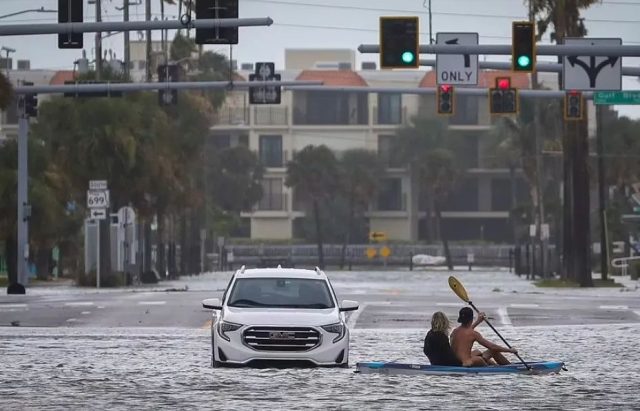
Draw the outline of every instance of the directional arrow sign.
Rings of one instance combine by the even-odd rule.
[[[90,209],[90,218],[96,220],[102,220],[106,219],[106,209]]]
[[[437,54],[436,61],[437,84],[460,85],[476,85],[478,82],[478,56],[469,54],[451,55]],[[453,45],[478,45],[478,33],[437,33],[436,40],[436,44]]]
[[[622,86],[621,77],[621,58],[617,56],[565,56],[563,59],[563,84],[565,90],[583,90],[587,91],[600,90],[607,91],[616,90],[620,90]],[[622,40],[618,38],[568,38],[564,40],[566,45],[589,46],[617,46],[622,45]]]
[[[385,241],[387,240],[387,236],[385,232],[375,232],[375,231],[370,233],[370,240],[380,242]]]

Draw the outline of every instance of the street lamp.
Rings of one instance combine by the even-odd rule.
[[[0,19],[11,17],[18,15],[35,12],[40,13],[57,13],[58,11],[56,10],[46,9],[42,7],[38,9],[28,9],[8,14],[0,16]]]
[[[15,49],[8,47],[2,46],[0,50],[6,52],[6,73],[7,79],[9,76],[10,67],[9,62],[9,54],[11,53],[15,53],[16,51]]]

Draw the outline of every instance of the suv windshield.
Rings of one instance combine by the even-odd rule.
[[[287,308],[324,309],[335,307],[329,289],[325,280],[290,278],[244,278],[236,281],[228,301],[228,306],[237,307],[264,307]]]

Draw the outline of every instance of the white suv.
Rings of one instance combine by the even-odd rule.
[[[252,366],[279,365],[348,366],[349,348],[349,331],[345,323],[344,312],[358,310],[358,302],[346,300],[339,307],[335,293],[326,275],[320,270],[289,269],[279,268],[247,269],[243,267],[234,274],[221,300],[217,298],[207,299],[202,302],[204,308],[219,310],[219,314],[214,313],[211,329],[212,343],[212,366],[248,365]]]

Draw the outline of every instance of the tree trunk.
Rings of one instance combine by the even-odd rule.
[[[448,238],[446,230],[439,229],[440,235],[442,241],[447,267],[452,272],[453,268],[452,260],[449,247]],[[441,227],[442,222],[441,209],[440,204],[438,199],[434,199],[434,208],[436,221],[438,227]]]
[[[50,274],[51,253],[51,249],[47,247],[42,248],[38,248],[36,252],[35,259],[37,278],[40,280],[47,280]]]
[[[9,284],[14,284],[18,282],[17,271],[17,236],[16,232],[13,227],[9,232],[12,234],[5,239],[5,251],[8,279]]]
[[[324,260],[323,245],[322,229],[321,228],[320,213],[318,201],[314,199],[313,202],[313,209],[316,228],[317,243],[318,249],[318,261],[320,270],[325,268]]]
[[[593,287],[590,240],[591,235],[590,224],[590,205],[589,172],[588,136],[587,121],[584,120],[577,123],[575,127],[576,132],[574,141],[575,147],[574,155],[573,172],[574,183],[573,186],[574,204],[573,213],[574,221],[580,224],[574,223],[575,267],[577,279],[581,287]]]

